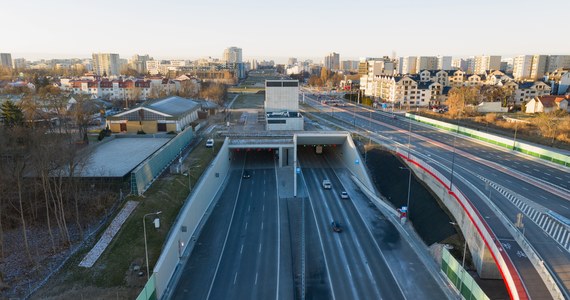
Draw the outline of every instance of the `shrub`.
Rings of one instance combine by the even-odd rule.
[[[493,113],[487,113],[485,117],[485,121],[489,123],[493,123],[496,122],[497,118],[497,114]]]

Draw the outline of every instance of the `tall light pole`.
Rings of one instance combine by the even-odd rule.
[[[144,215],[143,218],[143,230],[144,234],[145,250],[146,264],[147,282],[149,279],[149,271],[148,252],[147,242],[146,231],[146,227],[145,218],[150,215],[154,215],[159,216],[157,215],[161,214],[161,211],[156,211],[158,212],[149,213]],[[159,227],[159,223],[155,223],[155,227],[157,228]]]
[[[515,122],[515,131],[513,139],[513,145],[512,150],[515,150],[516,148],[516,138],[518,126],[518,122],[519,121]]]
[[[454,136],[453,143],[453,147],[452,162],[450,178],[450,185],[449,189],[451,193],[452,190],[453,183],[454,169],[454,165],[456,150],[456,142],[457,134],[459,134],[459,122],[460,114],[458,115],[457,124],[457,131]]]

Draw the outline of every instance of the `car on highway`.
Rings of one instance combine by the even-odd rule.
[[[349,199],[349,197],[346,191],[341,191],[340,196],[341,199]]]
[[[210,138],[209,138],[206,143],[206,147],[210,148],[214,146],[214,139]]]
[[[245,179],[247,179],[251,178],[251,173],[247,170],[246,169],[243,173],[243,176],[241,176]]]
[[[327,179],[324,179],[322,183],[323,188],[326,189],[331,189],[332,187],[331,181]]]
[[[333,231],[338,233],[342,232],[342,229],[339,223],[338,222],[333,220],[331,223],[331,226]]]

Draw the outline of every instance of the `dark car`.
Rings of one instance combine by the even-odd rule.
[[[339,223],[335,221],[332,221],[331,224],[332,230],[335,232],[339,233],[343,230],[342,229]]]
[[[251,178],[251,173],[249,171],[245,170],[243,173],[243,176],[241,176],[245,179],[247,179]]]

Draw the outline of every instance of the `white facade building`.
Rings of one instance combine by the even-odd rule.
[[[452,57],[450,56],[438,56],[438,64],[437,69],[440,70],[452,70]]]
[[[101,75],[105,75],[110,76],[114,75],[116,76],[120,75],[120,64],[121,66],[119,54],[107,53],[92,53],[93,63],[93,70],[96,74]]]
[[[265,102],[264,104],[266,116],[266,126],[267,130],[303,130],[303,118],[299,111],[299,80],[266,80],[265,85]]]
[[[522,80],[529,79],[531,74],[532,65],[533,57],[532,55],[519,55],[514,58],[513,63],[513,76],[515,80]]]
[[[224,50],[223,56],[223,60],[227,63],[233,64],[234,63],[242,63],[242,49],[237,47],[229,47]]]

